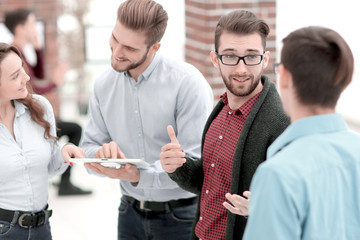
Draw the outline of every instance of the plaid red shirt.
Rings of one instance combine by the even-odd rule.
[[[206,134],[202,156],[204,176],[204,180],[201,197],[200,213],[200,217],[195,229],[196,236],[201,239],[224,239],[226,229],[228,212],[222,203],[226,201],[225,194],[230,191],[232,168],[233,158],[238,140],[245,122],[253,106],[256,102],[260,94],[259,93],[250,99],[239,108],[235,110],[231,110],[228,104],[227,94],[226,93],[221,96],[225,105],[221,111],[211,124]]]

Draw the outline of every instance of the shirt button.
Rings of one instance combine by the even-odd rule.
[[[230,111],[227,113],[230,115],[233,113]]]
[[[203,217],[200,216],[199,220],[200,218],[200,221],[203,220]]]
[[[138,113],[138,110],[133,111],[136,113]]]
[[[209,190],[206,190],[206,194],[210,193],[209,192]]]
[[[138,134],[139,137],[143,136],[141,135],[143,134]]]
[[[214,167],[216,165],[213,163],[212,162],[211,167]]]
[[[219,138],[221,141],[223,138],[223,136],[220,135]]]

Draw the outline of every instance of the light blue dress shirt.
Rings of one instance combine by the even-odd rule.
[[[84,133],[82,144],[87,157],[94,157],[94,153],[105,143],[112,141],[116,142],[127,158],[141,158],[152,165],[145,169],[140,169],[140,180],[136,186],[127,181],[120,181],[121,190],[122,194],[131,196],[141,201],[165,201],[182,198],[188,198],[194,195],[181,189],[162,169],[159,159],[162,147],[170,142],[167,130],[167,125],[172,125],[184,152],[196,158],[200,158],[201,135],[206,121],[213,107],[213,96],[211,88],[204,77],[196,68],[189,64],[172,60],[157,53],[149,66],[138,78],[137,82],[126,72],[117,72],[111,68],[100,76],[95,82],[94,91],[90,99],[88,121]]]
[[[250,215],[248,221],[244,239],[249,240],[290,240],[297,239],[316,240],[320,239],[327,240],[331,239],[340,240],[360,239],[360,135],[353,132],[348,129],[345,122],[339,114],[329,114],[310,117],[298,120],[289,126],[286,130],[269,148],[267,154],[268,160],[261,165],[256,172],[251,187]]]
[[[36,123],[31,119],[29,109],[20,102],[14,101],[15,107],[14,131],[15,140],[6,126],[0,123],[0,208],[9,210],[30,211],[40,211],[47,205],[48,195],[48,178],[55,175],[63,173],[69,165],[65,163],[61,155],[61,148],[52,140],[45,140],[44,135],[45,129]],[[38,99],[45,109],[45,118],[51,125],[51,135],[56,136],[55,120],[52,108],[49,102],[44,97],[37,95],[33,95],[34,98]]]

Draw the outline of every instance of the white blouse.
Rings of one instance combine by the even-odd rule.
[[[68,166],[64,161],[61,155],[61,150],[56,141],[44,139],[44,133],[45,129],[31,120],[29,109],[20,102],[14,101],[15,107],[14,132],[16,140],[14,139],[7,127],[0,123],[0,208],[9,210],[30,211],[39,211],[46,206],[48,197],[48,178],[52,176],[60,174],[64,172]],[[51,135],[56,137],[56,128],[54,114],[51,105],[47,99],[39,95],[32,95],[36,99],[45,107],[45,118],[51,125]]]

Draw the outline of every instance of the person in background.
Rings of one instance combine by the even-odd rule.
[[[268,160],[257,169],[251,186],[252,196],[250,206],[250,214],[244,238],[248,240],[275,239],[360,239],[360,135],[350,130],[340,114],[336,114],[335,109],[338,100],[342,92],[351,83],[354,67],[353,54],[344,39],[334,30],[322,27],[310,26],[293,31],[283,39],[283,47],[281,53],[281,61],[278,67],[279,81],[279,89],[285,112],[291,117],[291,124],[285,131],[269,148],[267,154]]]
[[[88,158],[129,158],[142,159],[151,165],[146,168],[138,169],[135,165],[127,164],[123,168],[117,169],[108,168],[96,163],[86,164],[88,168],[97,173],[108,177],[121,180],[120,184],[122,197],[119,209],[118,239],[189,239],[196,209],[196,195],[182,189],[168,177],[167,173],[162,170],[159,159],[161,148],[167,141],[166,125],[173,125],[179,137],[184,143],[183,148],[191,157],[199,157],[200,151],[201,133],[208,115],[213,107],[213,96],[211,88],[201,73],[192,65],[167,58],[159,53],[160,42],[167,25],[168,15],[161,5],[151,0],[127,0],[118,7],[118,16],[109,41],[112,53],[111,60],[111,68],[102,74],[96,81],[89,105],[89,116],[84,133],[82,145]]]
[[[221,17],[216,27],[215,34],[215,50],[209,54],[214,65],[220,72],[227,90],[223,95],[211,114],[206,124],[202,140],[202,158],[195,158],[187,154],[183,140],[178,137],[171,126],[168,127],[168,132],[171,142],[163,147],[160,156],[162,167],[176,183],[185,189],[200,195],[198,209],[192,239],[241,239],[245,228],[248,214],[249,188],[252,177],[258,165],[266,160],[266,151],[268,147],[284,130],[289,125],[289,120],[283,111],[280,98],[274,84],[262,73],[268,64],[270,54],[266,49],[266,41],[269,31],[268,25],[250,11],[235,10]]]
[[[33,94],[29,81],[30,77],[26,72],[26,63],[22,60],[20,51],[15,47],[5,43],[0,43],[0,239],[13,240],[20,240],[35,239],[48,240],[52,239],[49,220],[52,214],[47,205],[48,195],[48,178],[63,173],[67,167],[70,157],[85,157],[85,151],[69,143],[60,148],[57,143],[55,120],[51,104],[42,96]]]
[[[34,13],[29,9],[22,8],[11,11],[5,12],[5,25],[14,36],[12,44],[18,48],[22,53],[25,62],[29,70],[30,82],[35,93],[45,96],[52,104],[55,114],[58,130],[58,137],[67,136],[70,142],[78,146],[79,145],[82,133],[82,129],[79,124],[60,120],[59,115],[59,103],[57,88],[59,86],[63,83],[65,74],[68,67],[66,63],[59,64],[55,69],[51,81],[45,80],[44,61],[44,55],[40,40],[36,31],[36,18]],[[59,186],[58,193],[60,196],[71,195],[84,195],[92,193],[92,191],[82,189],[72,184],[70,180],[71,172],[71,168],[69,168],[62,174]],[[26,58],[24,51],[29,45],[32,46],[36,54],[36,61],[35,65],[31,64]]]

